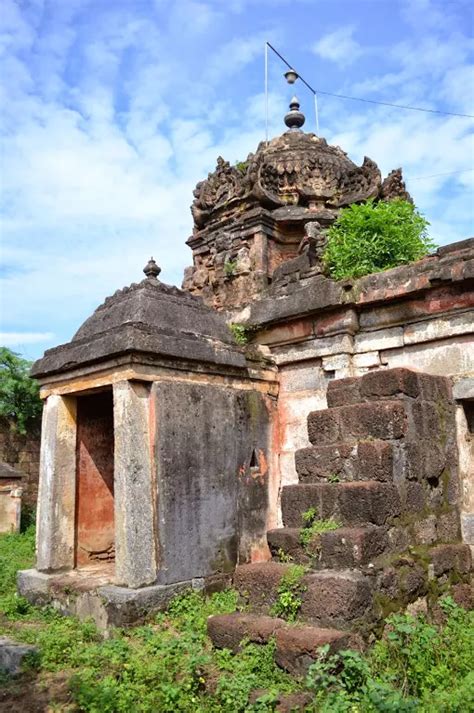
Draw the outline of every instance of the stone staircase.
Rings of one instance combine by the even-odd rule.
[[[316,656],[318,647],[328,643],[331,651],[351,647],[360,648],[380,633],[385,616],[396,611],[435,611],[437,598],[453,585],[452,591],[460,597],[470,596],[469,577],[471,566],[470,548],[459,541],[458,485],[454,406],[449,380],[403,369],[368,372],[365,376],[331,381],[327,392],[328,408],[308,414],[308,433],[311,446],[295,452],[299,483],[282,487],[281,500],[283,527],[267,532],[272,561],[237,566],[233,581],[249,611],[210,618],[207,629],[214,644],[236,650],[243,638],[262,644],[275,635],[277,663],[294,674],[303,674]],[[270,616],[280,596],[279,588],[296,563],[306,567],[295,591],[300,603],[295,624]],[[311,520],[329,529],[311,537]]]

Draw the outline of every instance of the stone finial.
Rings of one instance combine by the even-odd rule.
[[[161,271],[161,268],[157,264],[155,260],[154,260],[152,256],[143,270],[147,278],[157,278]]]
[[[299,111],[300,105],[298,99],[294,95],[289,105],[290,111],[285,115],[284,120],[285,124],[289,127],[290,130],[298,131],[305,123],[305,117],[303,113]]]

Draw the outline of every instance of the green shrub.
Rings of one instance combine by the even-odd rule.
[[[42,409],[42,403],[39,397],[39,388],[37,382],[30,378],[31,363],[5,347],[0,347],[0,415],[21,433],[25,434],[30,427],[38,428]]]
[[[328,232],[328,241],[324,256],[324,261],[330,276],[336,279],[353,278],[388,269],[420,259],[436,246],[427,235],[427,228],[429,224],[411,203],[400,199],[391,201],[374,203],[372,199],[362,204],[353,204],[342,210],[337,220]]]

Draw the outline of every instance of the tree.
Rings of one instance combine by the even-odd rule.
[[[387,202],[382,201],[374,203],[372,199],[362,204],[354,204],[342,210],[337,220],[328,231],[328,241],[324,256],[324,261],[330,276],[336,279],[353,278],[388,269],[420,259],[436,247],[427,234],[427,228],[429,224],[411,202],[400,199]]]
[[[39,387],[37,382],[30,377],[31,363],[5,347],[0,347],[0,416],[7,420],[19,433],[25,434],[29,428],[36,428],[39,424],[42,408],[42,403],[39,397]]]

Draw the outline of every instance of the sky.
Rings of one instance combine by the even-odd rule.
[[[194,185],[214,169],[219,154],[232,163],[245,159],[264,137],[264,43],[268,40],[316,90],[457,113],[474,114],[473,43],[473,12],[470,0],[3,0],[0,17],[1,263],[1,343],[33,360],[46,349],[68,341],[97,306],[115,290],[143,278],[142,269],[152,254],[161,266],[163,282],[180,285],[184,268],[193,261],[185,242],[192,230],[190,207]],[[397,109],[319,95],[320,134],[332,144],[340,145],[358,165],[366,155],[376,161],[384,174],[401,165],[416,205],[431,223],[430,234],[441,245],[473,235],[474,178],[473,119]],[[300,82],[290,88],[283,79],[284,65],[269,52],[269,136],[280,135],[291,94],[296,91],[307,118],[305,130],[315,131],[313,97]]]

